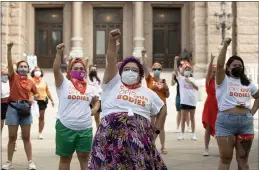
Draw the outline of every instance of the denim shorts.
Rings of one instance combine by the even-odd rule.
[[[241,114],[231,114],[223,112],[219,112],[217,116],[216,125],[216,131],[215,135],[218,136],[235,136],[245,134],[254,134],[253,116],[251,113]]]
[[[6,119],[5,124],[8,125],[17,125],[15,126],[19,125],[23,126],[24,125],[31,125],[33,121],[32,120],[32,115],[22,118],[20,118],[16,110],[9,105],[8,106],[8,107],[6,115]],[[15,107],[20,108],[28,107],[28,104],[26,103],[13,103],[11,104],[15,106]]]

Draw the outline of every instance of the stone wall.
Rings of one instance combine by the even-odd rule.
[[[24,59],[23,56],[24,51],[27,41],[26,43],[25,36],[25,15],[26,3],[24,2],[2,2],[2,14],[1,12],[2,18],[2,30],[1,34],[2,38],[2,62],[6,64],[7,51],[6,47],[7,43],[11,42],[15,43],[12,49],[12,53],[13,61],[14,63],[22,59]]]
[[[237,54],[244,59],[245,62],[250,64],[254,63],[257,64],[257,68],[258,66],[258,37],[258,2],[237,2],[237,50]]]

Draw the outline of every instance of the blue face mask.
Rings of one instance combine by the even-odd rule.
[[[160,75],[160,71],[156,70],[153,72],[155,77],[159,77]]]
[[[8,81],[8,76],[6,75],[2,75],[1,77],[1,81],[5,83]]]

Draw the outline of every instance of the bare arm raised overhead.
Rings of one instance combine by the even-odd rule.
[[[58,45],[57,44],[56,51],[57,49],[56,57],[53,64],[53,69],[55,81],[56,87],[60,87],[61,86],[64,79],[64,78],[60,69],[62,57],[65,46],[63,43]]]
[[[214,57],[211,53],[211,58],[210,62],[208,66],[208,70],[206,76],[206,83],[209,84],[210,79],[212,75],[212,69],[213,63],[215,56]]]
[[[143,61],[144,74],[145,78],[149,78],[148,77],[150,73],[147,65],[146,56],[146,50],[142,50],[142,63]]]
[[[219,85],[222,83],[225,77],[225,72],[224,68],[226,57],[227,48],[230,44],[231,42],[231,38],[226,38],[224,41],[223,47],[222,48],[218,57],[217,64],[216,79],[216,84]]]
[[[14,72],[13,64],[12,61],[12,57],[11,50],[13,46],[13,42],[11,42],[7,44],[7,48],[8,48],[7,54],[8,68],[8,76],[11,77],[11,76]]]
[[[116,40],[118,40],[119,39],[121,34],[120,31],[121,30],[115,29],[117,30],[112,30],[109,35],[109,39],[107,51],[106,58],[106,66],[103,79],[103,83],[106,84],[110,82],[116,75],[118,71],[116,64],[117,66],[116,44]]]
[[[177,63],[180,59],[180,57],[179,56],[175,56],[174,63],[174,71],[176,75],[177,78],[178,75],[178,70]]]

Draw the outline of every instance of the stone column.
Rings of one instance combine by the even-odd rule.
[[[74,58],[82,58],[83,56],[83,50],[82,45],[83,37],[82,39],[83,14],[83,2],[72,2],[72,36],[71,40],[72,44],[71,45],[71,49],[70,56],[72,56]]]
[[[143,10],[143,2],[135,2],[135,24],[134,22],[135,27],[134,30],[135,28],[134,34],[135,32],[134,41],[134,45],[133,56],[139,57],[143,56],[141,54],[141,52],[144,48],[144,27]]]

